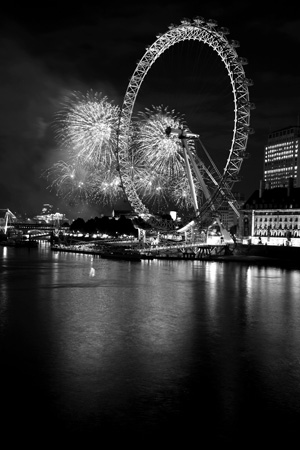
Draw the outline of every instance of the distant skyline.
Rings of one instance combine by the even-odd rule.
[[[179,24],[184,17],[191,18],[198,16],[216,20],[219,26],[228,27],[230,31],[230,38],[239,41],[238,55],[248,59],[248,64],[245,68],[246,76],[254,81],[254,86],[249,88],[251,102],[255,103],[256,108],[251,114],[251,125],[256,133],[249,137],[247,150],[251,157],[244,161],[240,174],[243,180],[234,187],[247,197],[258,187],[263,175],[263,155],[269,132],[279,129],[299,124],[300,98],[299,48],[300,40],[300,17],[292,2],[263,7],[263,2],[229,2],[214,1],[197,3],[193,1],[179,2],[175,1],[169,3],[151,2],[151,5],[128,1],[123,6],[110,3],[98,5],[87,2],[80,3],[80,8],[69,2],[53,2],[36,7],[29,4],[3,4],[0,19],[0,48],[1,56],[0,91],[0,208],[8,208],[15,212],[26,212],[30,215],[38,214],[44,203],[49,203],[67,214],[67,209],[54,193],[46,189],[48,183],[41,176],[42,171],[62,157],[53,138],[52,122],[64,93],[76,90],[83,92],[92,89],[103,93],[120,105],[137,62],[145,52],[145,47],[154,43],[157,34],[166,32],[170,23]],[[81,213],[86,217],[101,214],[101,207],[89,211],[88,207]],[[181,69],[183,86],[188,88],[188,82],[184,78],[185,72],[178,60],[178,71]],[[204,117],[199,126],[205,138],[207,132]],[[153,99],[159,102],[160,96],[153,94]],[[181,91],[187,96],[187,91]]]

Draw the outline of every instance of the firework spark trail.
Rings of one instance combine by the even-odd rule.
[[[183,169],[181,176],[180,175],[175,179],[172,180],[170,188],[170,198],[173,203],[180,209],[187,211],[195,209],[194,208],[190,192],[190,188],[186,174]],[[200,184],[199,184],[198,180],[194,179],[195,188],[200,198],[200,204],[203,200],[203,196]]]
[[[183,162],[182,147],[181,141],[176,137],[168,137],[165,131],[168,126],[172,128],[177,128],[185,123],[183,117],[176,115],[174,111],[169,112],[167,107],[155,107],[151,110],[147,108],[144,112],[138,113],[138,118],[137,127],[135,135],[135,142],[138,148],[137,152],[146,167],[150,166],[151,170],[155,172],[169,177],[178,174],[181,170]]]
[[[56,130],[56,137],[60,145],[66,148],[70,156],[77,159],[81,159],[95,165],[104,165],[108,167],[115,163],[115,155],[117,143],[117,134],[119,119],[119,107],[111,104],[106,96],[102,96],[102,93],[88,91],[86,95],[76,92],[71,93],[71,95],[65,99],[61,109],[56,116],[55,128]]]
[[[104,204],[111,204],[123,195],[120,186],[120,178],[116,168],[117,166],[116,151],[119,114],[119,108],[109,103],[108,99],[100,93],[88,91],[86,95],[74,92],[65,98],[60,111],[56,114],[54,125],[56,137],[60,150],[67,153],[66,161],[59,161],[42,174],[50,181],[49,190],[55,189],[58,196],[71,203],[90,202],[98,202]]]
[[[51,182],[50,187],[49,185],[50,190],[55,189],[58,196],[70,202],[77,203],[84,201],[88,202],[92,199],[93,193],[92,185],[93,175],[90,167],[85,167],[77,162],[72,162],[59,161],[51,166],[47,171],[46,176]]]
[[[49,189],[55,189],[58,196],[70,203],[77,204],[81,202],[92,203],[98,202],[102,204],[112,204],[119,199],[123,197],[123,192],[120,186],[120,180],[118,172],[112,168],[108,170],[104,167],[100,169],[77,161],[69,163],[60,160],[47,170],[46,176],[51,182]]]
[[[162,206],[168,204],[169,190],[168,179],[161,175],[156,174],[152,172],[144,173],[143,177],[136,181],[136,187],[138,194],[142,197],[144,201],[148,202],[152,202],[153,204],[158,203]]]
[[[69,202],[77,203],[82,202],[93,202],[112,205],[119,199],[124,197],[117,165],[116,151],[119,114],[119,108],[112,106],[102,94],[90,91],[85,95],[75,92],[66,99],[62,108],[56,116],[56,137],[60,146],[61,150],[66,150],[68,155],[67,162],[60,161],[47,170],[47,178],[51,180],[50,189],[56,189],[57,195]],[[178,128],[182,126],[187,129],[183,116],[160,106],[138,113],[136,120],[132,124],[129,152],[126,168],[122,167],[130,177],[138,194],[142,201],[156,208],[167,208],[170,202],[179,208],[188,209],[192,206],[185,169],[182,144],[181,140],[176,136],[167,136],[165,131],[167,127]],[[192,141],[191,152],[195,151]]]
[[[164,204],[173,203],[178,207],[186,210],[192,208],[192,204],[188,182],[186,175],[183,153],[182,142],[177,136],[167,136],[165,131],[167,127],[176,128],[183,127],[188,130],[183,116],[176,114],[174,110],[170,111],[161,105],[138,113],[136,122],[132,150],[132,166],[139,168],[138,174],[133,175],[134,183],[137,191],[143,202],[147,202]],[[192,153],[195,151],[193,140],[190,146]],[[199,188],[199,183],[194,179],[196,187]]]
[[[113,205],[118,199],[124,198],[124,194],[121,186],[121,182],[119,174],[117,171],[112,169],[113,170],[107,170],[101,177],[95,188],[95,198],[104,204],[109,204]]]

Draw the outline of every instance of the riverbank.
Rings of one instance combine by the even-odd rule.
[[[214,254],[198,255],[194,253],[152,253],[138,249],[141,259],[174,260],[196,260],[222,262],[231,262],[261,265],[277,266],[297,269],[300,268],[300,248],[295,247],[291,247],[244,244],[236,244],[238,245],[228,247],[227,251],[220,254]],[[106,256],[108,248],[112,251],[119,251],[118,246],[109,245],[105,244],[101,245],[83,244],[66,246],[59,244],[51,246],[51,250],[55,251],[77,253],[87,254],[100,257]]]

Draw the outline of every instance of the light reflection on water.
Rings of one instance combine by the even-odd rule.
[[[28,429],[26,404],[33,405],[32,417],[46,433],[50,428],[77,435],[80,430],[85,437],[108,433],[126,433],[132,438],[140,435],[154,437],[159,431],[169,438],[195,438],[195,433],[210,437],[211,442],[237,442],[251,423],[253,441],[258,437],[270,441],[270,429],[276,439],[287,435],[283,432],[278,436],[279,425],[293,435],[300,410],[300,271],[224,263],[193,261],[165,261],[159,260],[136,262],[106,260],[89,256],[51,252],[46,246],[30,251],[4,248],[1,263],[0,333],[5,379],[10,395],[7,400],[9,423],[23,421]],[[11,409],[12,399],[19,407]],[[95,276],[90,277],[91,266]]]

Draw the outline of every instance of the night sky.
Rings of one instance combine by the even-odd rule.
[[[65,206],[47,187],[47,181],[41,177],[41,172],[61,158],[51,125],[63,95],[72,91],[85,92],[90,89],[101,92],[120,106],[137,62],[144,55],[146,46],[153,44],[157,34],[166,32],[170,23],[179,24],[184,17],[191,18],[198,16],[216,20],[219,26],[229,27],[230,38],[240,41],[238,55],[249,59],[245,69],[246,76],[254,81],[254,86],[249,88],[251,102],[255,102],[256,108],[251,114],[251,125],[256,132],[249,137],[247,150],[251,157],[244,161],[240,173],[242,180],[235,188],[248,197],[258,187],[263,175],[263,154],[268,132],[299,123],[300,101],[300,73],[299,68],[300,16],[292,2],[274,3],[269,7],[267,2],[243,1],[234,2],[210,1],[195,2],[187,0],[180,2],[125,2],[119,6],[114,2],[79,3],[59,2],[48,2],[33,6],[12,2],[1,6],[0,35],[1,66],[0,73],[0,209],[7,208],[17,213],[38,214],[44,203],[51,203],[62,212],[67,211]],[[194,98],[194,92],[188,92],[189,84],[185,79],[189,70],[183,57],[178,59],[174,70],[181,78],[182,93],[177,99],[184,110],[188,98]],[[218,132],[214,121],[221,122],[215,117],[208,115],[199,119],[201,136],[212,146],[217,145],[217,138],[209,140],[214,128]],[[148,96],[157,103],[164,100],[162,92],[166,82],[161,78],[161,84],[152,82],[149,74]],[[79,212],[93,217],[103,211],[99,207],[94,210],[87,210]],[[175,105],[169,104],[171,108],[181,108],[174,100]],[[234,126],[229,124],[224,115],[224,126]],[[191,109],[192,121],[197,115]],[[74,216],[78,216],[79,211],[71,211]]]

